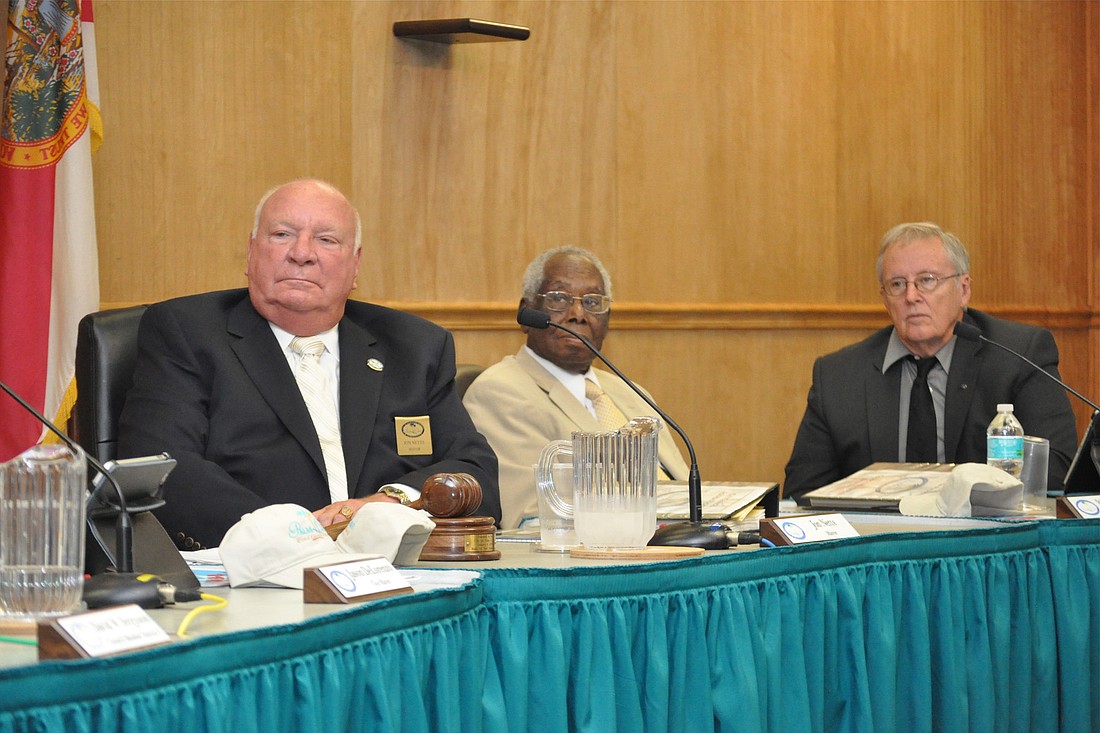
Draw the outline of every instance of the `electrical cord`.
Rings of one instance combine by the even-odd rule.
[[[200,614],[224,609],[228,602],[225,598],[197,591],[176,591],[176,602],[186,602],[192,600],[200,600],[212,601],[210,605],[200,606],[190,610],[181,622],[176,632],[177,637],[183,639],[190,638],[186,632],[192,621]],[[181,598],[180,595],[186,595],[198,595],[198,598]]]
[[[209,605],[200,606],[192,609],[186,614],[176,630],[176,637],[183,639],[191,638],[187,633],[187,629],[199,614],[223,610],[228,604],[227,599],[212,594],[204,593],[198,590],[184,589],[176,589],[168,583],[159,583],[159,588],[163,602],[167,604],[192,602],[201,600],[210,601]],[[37,639],[0,635],[0,643],[7,643],[34,646],[38,645]],[[145,580],[140,582],[146,583],[150,581]],[[144,576],[150,578],[156,576]]]
[[[174,599],[168,603],[181,603],[201,600],[210,601],[209,605],[200,606],[192,609],[186,614],[177,629],[176,636],[181,639],[188,639],[187,629],[197,616],[203,613],[223,610],[228,604],[227,599],[211,594],[203,593],[197,590],[180,589],[174,591]],[[37,639],[7,636],[0,635],[0,643],[7,643],[34,646],[38,645]]]
[[[757,544],[761,543],[760,535],[758,530],[743,530],[735,532],[731,531],[727,534],[730,536],[731,546]]]
[[[0,636],[0,643],[8,643],[26,645],[37,646],[37,639],[6,636]]]

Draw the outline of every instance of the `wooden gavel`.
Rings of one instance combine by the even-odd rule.
[[[433,516],[447,518],[469,516],[482,502],[482,490],[478,480],[468,473],[436,473],[426,479],[422,486],[420,498],[407,505],[415,509],[423,509]]]
[[[428,477],[422,485],[420,498],[408,504],[410,508],[424,510],[435,517],[449,518],[469,516],[482,502],[482,490],[477,479],[467,473],[437,473]],[[331,537],[335,538],[348,526],[349,520],[330,524],[326,529]]]

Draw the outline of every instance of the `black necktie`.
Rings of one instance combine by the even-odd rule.
[[[931,369],[937,362],[934,357],[920,359],[910,357],[916,363],[917,373],[913,382],[910,396],[906,454],[905,461],[910,462],[937,463],[938,459],[936,414],[928,382],[928,375]]]

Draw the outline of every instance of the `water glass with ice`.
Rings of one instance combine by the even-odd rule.
[[[540,542],[535,549],[546,552],[567,552],[571,549],[580,545],[575,529],[573,506],[572,475],[572,465],[568,463],[553,463],[543,466],[535,463],[534,470],[538,507]]]

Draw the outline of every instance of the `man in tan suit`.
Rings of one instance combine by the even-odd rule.
[[[655,415],[655,411],[615,374],[592,368],[594,354],[576,338],[557,328],[535,329],[520,326],[528,340],[514,356],[508,356],[484,371],[467,390],[463,401],[478,430],[487,438],[498,457],[503,528],[514,528],[538,514],[533,469],[543,448],[551,441],[570,438],[572,432],[608,429],[608,412],[616,414],[622,423],[637,415]],[[522,305],[546,312],[552,320],[580,333],[600,349],[610,324],[611,278],[593,253],[578,247],[562,247],[543,253],[529,265],[524,276]],[[659,437],[659,462],[666,476],[685,481],[689,470],[666,425]]]

